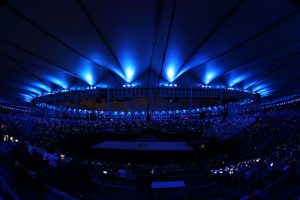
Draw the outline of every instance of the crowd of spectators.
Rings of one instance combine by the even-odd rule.
[[[230,164],[224,165],[220,168],[212,169],[211,173],[217,182],[221,182],[225,188],[238,188],[241,193],[245,194],[246,199],[252,196],[268,195],[268,191],[274,187],[278,186],[279,182],[284,184],[287,182],[297,183],[300,176],[300,138],[299,134],[300,128],[300,116],[299,109],[294,110],[284,111],[276,111],[268,113],[265,116],[267,123],[260,123],[253,126],[251,132],[257,132],[260,134],[266,135],[274,134],[275,132],[279,133],[277,138],[269,139],[269,144],[262,145],[263,148],[254,147],[257,149],[257,153],[249,156],[250,158],[246,159],[247,157],[243,156],[244,159],[237,159],[236,155],[234,155],[236,161],[230,162]],[[260,141],[255,139],[256,145]],[[268,127],[267,129],[262,126]]]
[[[52,155],[59,160],[64,152],[59,148],[59,144],[73,137],[78,137],[83,141],[95,135],[99,136],[103,139],[131,140],[136,139],[150,130],[152,134],[156,135],[160,140],[181,139],[190,135],[196,135],[198,139],[205,138],[211,138],[227,141],[231,146],[225,151],[206,160],[198,160],[192,163],[184,163],[158,164],[120,163],[111,161],[84,159],[80,158],[80,162],[87,168],[93,180],[101,182],[105,179],[114,179],[126,182],[132,182],[136,184],[143,184],[148,186],[150,181],[184,179],[189,187],[196,183],[200,179],[209,179],[227,189],[238,189],[238,196],[245,196],[246,198],[257,195],[266,195],[267,191],[279,182],[286,181],[298,183],[298,178],[300,174],[300,138],[298,134],[300,129],[300,113],[296,104],[292,109],[281,107],[285,104],[280,103],[275,107],[268,108],[263,114],[261,111],[238,115],[217,117],[166,119],[153,119],[150,123],[143,119],[109,118],[98,120],[53,118],[33,115],[27,108],[18,108],[14,109],[2,108],[5,112],[0,113],[1,134],[4,141],[15,142],[28,142],[32,145],[50,149],[58,154],[49,153],[43,150],[48,160],[47,166],[51,166]],[[200,147],[206,149],[206,143]]]
[[[225,119],[221,118],[190,119],[188,118],[184,119],[152,120],[151,124],[144,120],[120,119],[90,120],[53,118],[33,116],[31,114],[0,114],[0,123],[8,129],[12,135],[18,136],[28,140],[33,141],[38,145],[54,145],[69,137],[78,136],[85,138],[91,135],[97,135],[100,137],[116,136],[120,139],[131,139],[138,136],[147,131],[151,130],[151,133],[161,138],[169,138],[176,141],[176,135],[180,138],[190,135],[194,135],[195,137],[220,138],[226,138],[238,133],[246,127],[255,122],[259,114],[252,114],[233,117],[229,117]]]

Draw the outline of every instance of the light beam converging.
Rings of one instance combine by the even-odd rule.
[[[169,82],[173,82],[174,80],[175,74],[174,67],[173,66],[169,66],[167,69],[167,73],[166,71],[167,75],[167,77]]]
[[[86,73],[85,76],[85,81],[91,86],[94,84],[93,77],[91,73]]]
[[[134,71],[132,67],[130,66],[128,67],[126,67],[125,71],[126,81],[130,83],[131,82],[133,81],[134,73]]]

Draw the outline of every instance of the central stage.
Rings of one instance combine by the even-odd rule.
[[[141,151],[191,151],[194,149],[193,148],[187,145],[186,142],[167,142],[153,141],[149,142],[137,141],[106,141],[92,146],[92,148],[103,149],[120,150]]]

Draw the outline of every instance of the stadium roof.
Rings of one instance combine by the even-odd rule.
[[[264,95],[281,94],[288,92],[298,92],[300,88],[300,14],[299,9],[286,0],[144,0],[42,0],[21,1],[17,0],[2,0],[0,6],[0,57],[1,99],[21,100],[40,94],[45,91],[91,85],[101,87],[114,86],[118,87],[127,82],[137,82],[146,87],[150,84],[154,86],[160,82],[175,82],[182,87],[193,84],[221,84],[231,87],[239,87],[251,89]]]

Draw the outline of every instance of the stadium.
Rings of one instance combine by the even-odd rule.
[[[60,199],[64,200],[83,199],[173,199],[178,200],[203,199],[300,199],[300,0],[64,0],[23,1],[19,0],[0,0],[0,88],[0,199]]]

